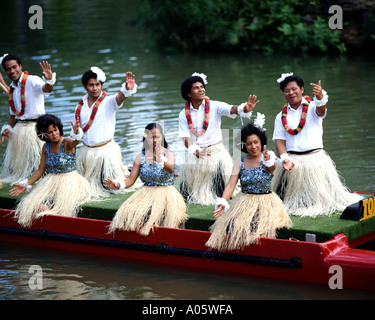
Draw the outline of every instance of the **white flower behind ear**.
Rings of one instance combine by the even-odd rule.
[[[93,67],[91,67],[90,70],[97,75],[97,79],[95,80],[100,81],[104,83],[106,81],[106,77],[104,72],[99,68],[95,66]]]
[[[206,79],[207,79],[207,76],[205,74],[201,73],[194,72],[192,75],[193,76],[198,76],[202,78],[205,85],[208,83]]]
[[[258,112],[257,111],[257,115],[254,121],[254,125],[259,126],[257,127],[264,129],[262,130],[267,130],[264,128],[263,127],[265,123],[265,115]]]

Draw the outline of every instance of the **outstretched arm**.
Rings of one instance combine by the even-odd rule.
[[[277,139],[276,139],[275,143],[277,152],[280,158],[283,159],[282,154],[287,155],[286,142],[285,140]],[[294,162],[293,162],[286,158],[287,159],[283,160],[283,168],[288,171],[292,170],[294,166]]]
[[[2,128],[0,143],[0,146],[6,139],[6,138],[10,136],[12,129],[15,125],[16,124],[16,120],[14,115],[11,115],[8,120],[8,122],[6,126],[5,124]]]
[[[129,187],[133,186],[139,175],[141,157],[139,153],[134,161],[132,170],[129,176],[125,180],[125,188],[129,188]],[[103,185],[107,188],[111,189],[112,190],[117,190],[121,187],[120,183],[111,179],[108,178],[103,180]]]
[[[27,183],[23,184],[14,184],[15,188],[11,189],[9,192],[10,196],[15,197],[26,191],[26,185],[32,186],[32,184],[39,180],[44,174],[46,169],[46,164],[45,147],[45,143],[43,146],[41,160],[38,168],[33,174],[27,181]]]
[[[240,166],[240,159],[237,159],[233,167],[232,173],[221,197],[227,201],[228,201],[231,196],[232,196],[237,184],[239,178]],[[219,204],[218,209],[214,211],[214,216],[215,218],[219,218],[222,214],[223,213],[225,208],[224,205]]]

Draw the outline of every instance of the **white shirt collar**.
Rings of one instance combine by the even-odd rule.
[[[307,103],[308,103],[306,99],[303,97],[302,98],[301,103],[299,107],[297,109],[293,109],[290,104],[289,102],[288,105],[288,109],[291,110],[295,110],[295,111],[299,109],[300,107],[301,109],[302,104]]]
[[[23,78],[24,73],[23,71],[18,81],[17,80],[17,84],[14,84],[14,81],[11,82],[10,86],[14,87],[12,88],[17,88],[20,83],[22,82],[22,78]]]

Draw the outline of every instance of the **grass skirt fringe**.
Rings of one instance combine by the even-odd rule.
[[[72,217],[76,217],[83,203],[95,200],[95,195],[88,181],[81,176],[76,170],[68,173],[53,174],[49,174],[42,178],[29,193],[24,196],[16,206],[16,217],[20,225],[24,227],[30,227],[34,218],[39,218],[43,216],[51,214]],[[50,209],[45,211],[41,211],[45,205]]]
[[[290,155],[293,159],[295,163],[295,167],[290,172],[284,171],[281,167],[277,167],[272,182],[272,188],[281,198],[287,211],[290,215],[316,217],[320,215],[330,215],[335,212],[344,210],[347,206],[357,202],[363,198],[356,194],[349,193],[349,190],[345,187],[333,161],[325,151],[322,150],[318,152],[306,155]]]
[[[222,214],[210,228],[212,233],[209,239],[206,243],[208,247],[222,251],[227,250],[237,250],[242,249],[246,246],[258,242],[260,237],[275,238],[277,235],[277,229],[284,228],[291,228],[292,222],[284,207],[280,198],[275,193],[263,194],[247,194],[240,192],[233,199],[228,211]]]
[[[212,156],[207,156],[202,159],[198,159],[195,155],[188,153],[187,162],[181,166],[181,171],[180,171],[183,193],[187,192],[187,202],[203,205],[213,205],[217,196],[221,197],[223,190],[229,179],[233,168],[233,161],[229,153],[222,143],[209,147],[209,151]],[[218,184],[222,184],[223,186],[217,195],[218,190]]]
[[[29,178],[39,166],[41,157],[41,153],[44,142],[37,137],[35,126],[36,126],[36,122],[18,122],[13,129],[14,131],[8,139],[8,144],[5,153],[5,158],[3,164],[3,169],[0,177],[3,183],[13,184]]]
[[[77,151],[77,171],[88,180],[96,191],[98,197],[107,197],[111,192],[103,186],[103,179],[109,178],[113,180],[118,179],[124,180],[129,175],[129,171],[126,166],[122,162],[122,158],[120,146],[112,140],[112,141],[101,147],[89,147],[82,145]],[[123,191],[125,192],[134,191],[134,189],[130,188]]]
[[[135,231],[145,236],[149,234],[151,230],[154,226],[160,226],[172,228],[177,228],[187,220],[186,206],[183,198],[174,186],[142,186],[121,205],[111,223],[109,228],[109,232],[113,232],[117,229],[128,231]]]

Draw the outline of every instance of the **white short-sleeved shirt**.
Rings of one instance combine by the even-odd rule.
[[[116,118],[116,111],[124,104],[117,105],[116,99],[116,95],[112,95],[106,97],[100,104],[97,111],[95,118],[89,129],[84,133],[83,139],[83,143],[89,146],[93,146],[101,144],[113,139],[115,130]],[[81,108],[80,121],[81,128],[85,127],[89,120],[94,106],[96,102],[92,104],[91,108],[88,107],[88,93],[83,98],[83,104]]]
[[[15,114],[10,108],[10,115],[14,115],[17,120],[27,120],[36,119],[40,116],[45,114],[45,110],[44,97],[49,95],[51,93],[43,92],[44,81],[38,76],[29,75],[26,81],[25,90],[25,113],[20,117],[15,115]],[[23,72],[16,86],[12,80],[12,83],[9,85],[14,88],[13,95],[14,104],[17,111],[21,111],[21,82],[24,74]]]
[[[202,147],[213,145],[222,141],[221,122],[221,116],[227,116],[231,118],[235,118],[237,114],[230,114],[231,108],[232,106],[224,102],[210,100],[210,105],[209,122],[208,127],[206,131],[202,136],[196,137],[189,129],[186,116],[185,109],[182,110],[179,115],[179,137],[182,138],[188,137],[191,138],[193,144],[197,144]],[[190,109],[192,121],[195,129],[199,131],[203,128],[203,124],[205,113],[205,105],[204,100],[197,110],[193,108],[192,104],[190,104]]]
[[[320,117],[316,114],[316,105],[312,100],[308,109],[305,126],[297,135],[292,135],[286,132],[281,119],[282,111],[277,115],[275,119],[273,137],[273,141],[280,139],[286,141],[286,148],[288,152],[291,151],[302,152],[323,147],[323,120],[327,114],[327,109],[324,116]],[[297,128],[301,118],[302,110],[302,103],[307,102],[303,97],[301,105],[296,111],[288,103],[287,117],[286,117],[289,127],[293,129]]]

